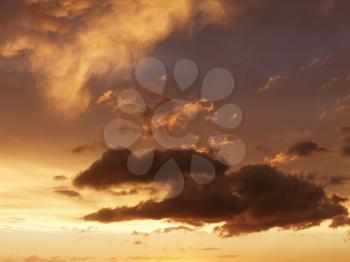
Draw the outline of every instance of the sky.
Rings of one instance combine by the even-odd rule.
[[[284,0],[181,0],[177,1],[147,0],[1,0],[0,8],[0,262],[135,261],[234,261],[247,262],[280,261],[350,261],[350,173],[350,36],[348,32],[350,3],[345,0],[288,1]]]

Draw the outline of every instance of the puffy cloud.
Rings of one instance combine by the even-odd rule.
[[[285,174],[267,165],[258,165],[246,166],[235,172],[226,175],[227,168],[221,165],[222,169],[211,183],[205,184],[198,184],[190,177],[186,159],[190,159],[190,152],[167,151],[163,152],[159,151],[156,158],[157,166],[172,157],[177,158],[177,162],[184,172],[185,184],[183,192],[175,198],[166,198],[159,201],[152,199],[142,202],[134,206],[124,206],[113,208],[104,208],[85,216],[84,219],[90,221],[99,221],[105,223],[143,219],[165,219],[187,224],[197,227],[209,223],[224,223],[216,228],[216,232],[225,237],[244,233],[257,232],[276,227],[285,228],[300,229],[318,225],[325,220],[348,216],[347,210],[341,203],[346,200],[337,196],[328,197],[322,187],[297,177]],[[144,183],[149,183],[154,178],[154,171],[150,172],[144,176],[130,176],[126,169],[125,155],[131,153],[126,150],[108,151],[104,156],[76,178],[75,183],[80,186],[88,186],[98,189],[107,188],[111,185]]]
[[[226,23],[232,14],[230,7],[220,0],[215,1],[207,0],[198,2],[193,0],[167,1],[156,0],[120,1],[76,0],[53,1],[39,0],[6,0],[2,2],[0,25],[1,32],[0,51],[0,56],[7,57],[16,57],[20,55],[27,55],[30,62],[30,70],[35,76],[44,95],[57,111],[62,112],[71,117],[84,111],[88,106],[90,99],[90,95],[86,87],[88,81],[93,75],[117,74],[129,69],[137,60],[151,51],[155,44],[163,40],[173,32],[179,30],[184,30],[190,33],[193,28],[213,23]]]

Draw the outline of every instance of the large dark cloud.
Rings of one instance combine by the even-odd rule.
[[[215,230],[223,236],[229,236],[266,230],[274,227],[300,229],[318,225],[323,221],[329,219],[334,220],[333,226],[339,226],[348,219],[348,211],[341,203],[346,200],[335,195],[328,197],[323,188],[315,184],[281,172],[267,165],[251,165],[246,166],[235,172],[227,174],[227,169],[222,167],[222,171],[215,178],[212,182],[204,185],[198,184],[185,172],[185,186],[183,192],[175,198],[166,198],[159,202],[153,199],[140,203],[135,206],[125,206],[113,208],[104,208],[96,212],[85,216],[85,220],[107,223],[130,220],[145,219],[166,219],[198,226],[208,223],[224,222],[223,226],[219,227]],[[129,175],[125,167],[126,156],[129,150],[116,150],[105,153],[102,159],[93,164],[89,169],[76,178],[76,184],[90,186],[99,189],[122,183],[150,182],[154,174],[154,170],[143,177]],[[190,157],[190,151],[167,151],[163,153],[159,150],[157,154],[157,167],[171,157],[176,158],[183,171],[187,171]],[[103,181],[98,183],[99,178]]]

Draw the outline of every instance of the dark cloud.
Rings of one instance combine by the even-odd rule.
[[[98,143],[93,143],[89,144],[81,145],[75,147],[71,149],[71,153],[74,154],[79,154],[83,153],[87,151],[94,151],[102,144]]]
[[[327,185],[330,186],[335,186],[342,185],[348,181],[350,180],[350,177],[346,176],[342,176],[341,175],[337,176],[334,176],[330,177]]]
[[[196,183],[187,175],[189,162],[185,159],[191,159],[189,154],[194,152],[186,151],[157,151],[157,167],[170,157],[174,157],[185,172],[185,186],[183,192],[175,198],[167,198],[160,201],[150,200],[140,203],[133,207],[127,206],[112,208],[104,208],[94,213],[86,215],[84,219],[90,221],[97,221],[105,223],[142,219],[166,219],[184,223],[195,227],[210,223],[225,222],[222,226],[216,228],[216,232],[225,237],[247,233],[263,231],[274,227],[300,229],[318,225],[325,220],[348,216],[347,210],[341,203],[346,200],[337,196],[328,197],[323,188],[313,183],[305,181],[297,177],[285,174],[267,165],[257,165],[245,166],[238,171],[226,175],[227,168],[221,166],[222,170],[210,184],[201,185]],[[98,189],[107,188],[111,185],[126,183],[149,182],[154,174],[154,170],[144,177],[132,176],[126,170],[125,165],[127,150],[107,151],[101,160],[94,163],[89,169],[78,176],[75,183],[80,186],[88,186]],[[99,178],[104,182],[99,182]]]
[[[350,157],[350,126],[343,126],[339,128],[340,138],[340,150],[341,156],[346,157]]]
[[[57,175],[59,176],[54,176],[53,179],[57,181],[63,181],[67,180],[67,177],[62,175]]]
[[[205,154],[199,153],[193,150],[170,150],[164,151],[154,150],[154,160],[149,172],[141,176],[137,176],[130,172],[127,166],[127,161],[131,154],[131,151],[127,149],[116,149],[114,150],[109,150],[103,154],[102,158],[93,163],[88,169],[80,173],[73,181],[74,185],[80,188],[88,187],[96,189],[105,189],[122,184],[139,183],[149,183],[153,181],[155,173],[170,159],[174,159],[184,174],[189,174],[191,167],[191,156],[195,153],[204,157],[212,161],[215,167],[216,173],[218,175],[222,175],[228,168],[227,166],[215,160],[212,160],[210,156]],[[134,163],[142,165],[144,159],[149,159],[147,154],[137,160],[140,162]],[[201,167],[197,166],[198,172],[202,172]]]
[[[328,152],[328,150],[324,147],[318,145],[317,143],[310,141],[304,140],[306,141],[300,141],[295,143],[286,150],[277,154],[270,156],[265,157],[264,160],[266,163],[271,164],[286,163],[294,161],[299,159],[300,158],[309,157],[318,154],[322,154]]]
[[[78,192],[72,190],[66,189],[59,189],[54,191],[55,193],[70,197],[74,197],[81,198],[81,194]]]
[[[305,157],[310,156],[316,153],[322,153],[327,152],[327,149],[324,147],[319,146],[317,143],[310,141],[302,141],[296,143],[290,147],[288,148],[287,153],[291,155],[294,155],[300,157]]]

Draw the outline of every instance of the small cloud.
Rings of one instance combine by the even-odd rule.
[[[258,89],[259,92],[262,92],[267,91],[273,88],[275,84],[281,80],[283,78],[282,75],[276,74],[271,76],[267,79],[267,81],[264,86]]]
[[[207,247],[205,248],[201,248],[197,250],[199,251],[215,251],[220,250],[220,248],[212,247]]]
[[[350,181],[350,177],[344,176],[332,176],[334,177],[330,177],[328,182],[327,186],[335,186],[342,185],[348,181],[349,179]]]
[[[191,227],[185,226],[178,226],[174,227],[171,227],[165,228],[161,230],[159,230],[159,229],[154,232],[157,233],[163,233],[165,234],[170,233],[175,231],[179,231],[186,232],[191,231],[191,232],[195,230],[196,229]]]
[[[115,191],[111,191],[111,195],[112,194],[116,196],[124,196],[137,194],[140,192],[135,188],[128,190]]]
[[[327,118],[325,117],[329,114],[324,110],[326,109],[322,109],[318,114],[318,119],[323,120],[321,119]]]
[[[336,86],[336,85],[340,79],[337,77],[333,77],[331,78],[322,85],[321,90],[322,93],[327,93],[328,90]]]
[[[98,96],[97,103],[98,104],[99,104],[110,100],[113,96],[113,91],[111,90],[109,90],[105,92],[99,97]]]
[[[139,236],[148,237],[151,235],[149,233],[145,233],[136,231],[135,230],[129,235],[134,236]]]
[[[282,152],[272,156],[268,156],[264,158],[264,162],[272,165],[277,164],[287,163],[293,161],[297,160],[298,158],[298,157],[294,155],[290,155],[286,153]]]
[[[350,106],[344,105],[340,106],[338,106],[335,110],[334,112],[337,113],[346,113],[346,114],[350,113]]]
[[[132,243],[135,245],[141,245],[143,243],[141,241],[137,240]]]
[[[270,152],[271,150],[261,145],[256,145],[255,148],[255,152],[257,153],[261,153],[266,154]]]
[[[294,155],[299,157],[303,157],[310,156],[316,153],[322,153],[327,152],[327,149],[324,147],[319,146],[317,143],[310,141],[302,141],[296,143],[289,148],[288,149],[287,151],[289,155]]]
[[[340,144],[339,147],[341,155],[341,156],[346,157],[350,157],[350,126],[343,126],[339,128],[340,137],[339,140]]]
[[[328,152],[328,150],[324,147],[319,146],[317,143],[310,141],[300,141],[302,142],[297,142],[291,146],[284,152],[279,153],[273,156],[269,156],[264,158],[264,162],[271,164],[287,163],[290,162],[297,160],[300,158],[312,156],[312,155],[317,154]]]
[[[53,191],[58,194],[59,194],[70,197],[74,197],[81,198],[81,194],[78,192],[72,190],[66,189],[61,189]]]
[[[87,151],[92,151],[96,150],[96,148],[101,144],[99,143],[92,143],[90,144],[80,145],[75,147],[71,149],[71,153],[74,154],[80,154]]]
[[[67,177],[62,175],[57,175],[59,176],[55,176],[52,178],[56,181],[63,181],[67,180]]]
[[[313,69],[318,68],[324,65],[328,62],[331,57],[331,55],[328,55],[324,57],[317,57],[315,58],[310,62],[306,64],[304,64],[300,67],[300,71],[305,71]]]

